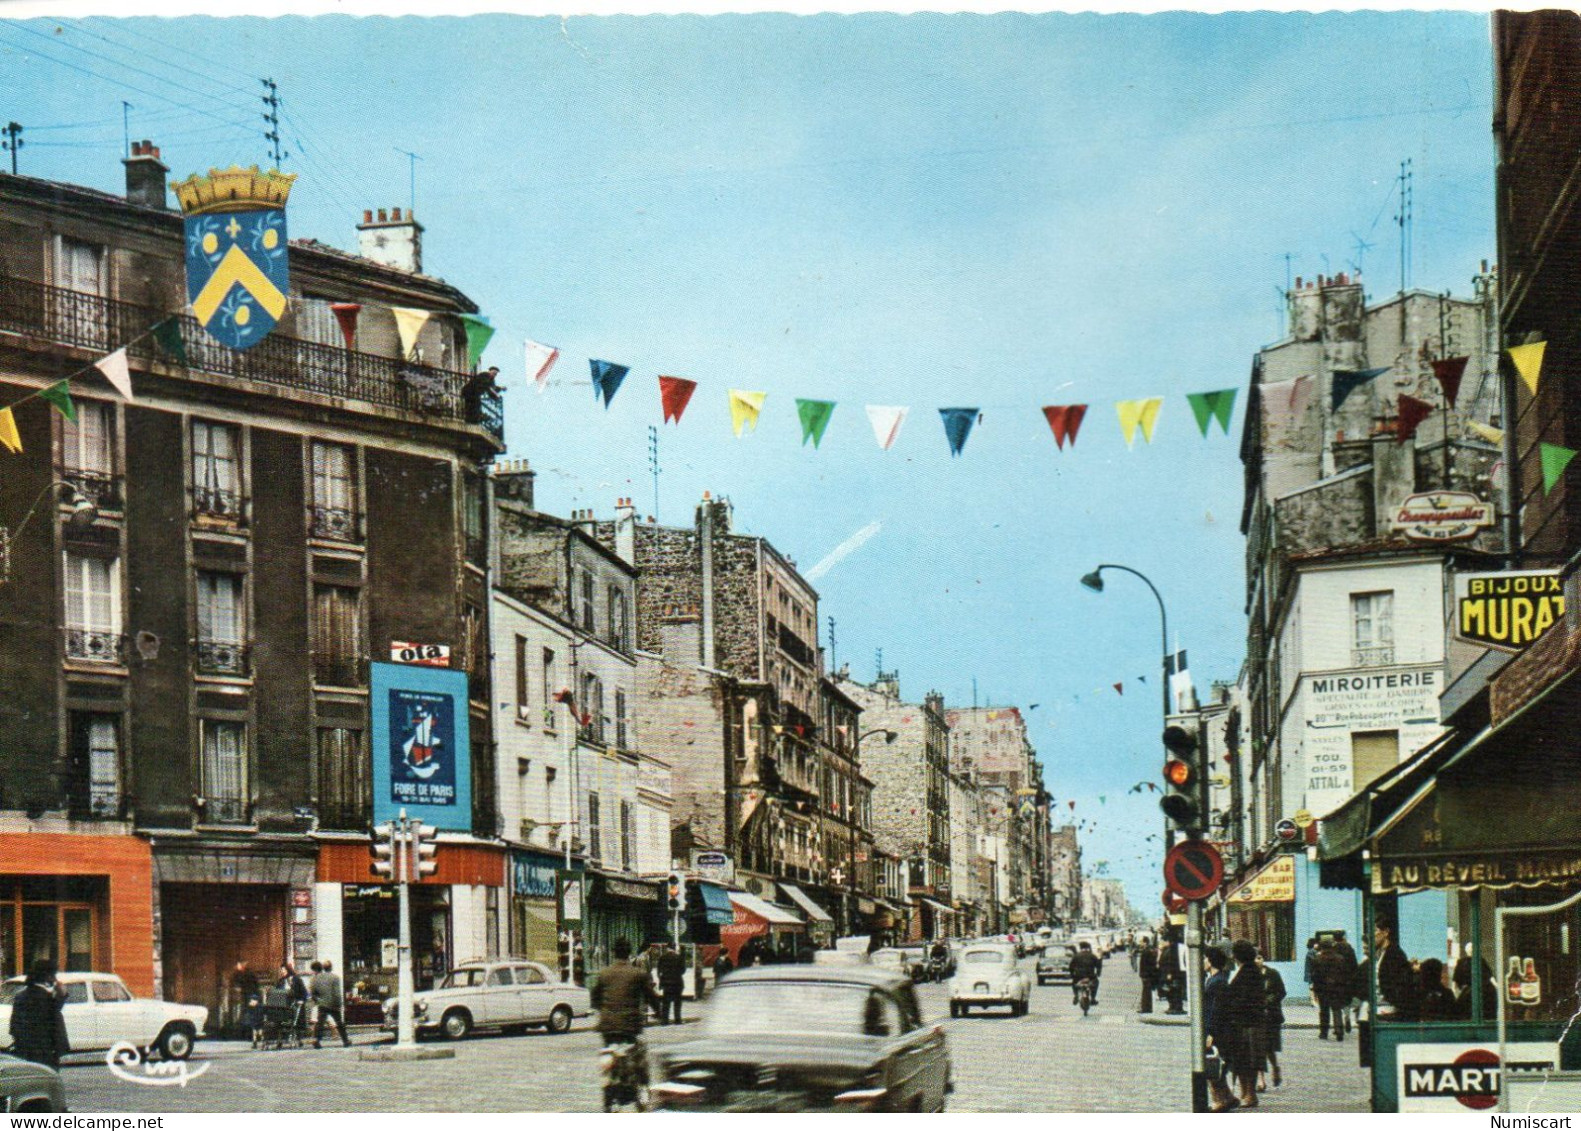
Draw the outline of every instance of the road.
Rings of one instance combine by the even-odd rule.
[[[567,1036],[475,1037],[457,1045],[455,1060],[397,1064],[360,1061],[357,1048],[384,1040],[375,1034],[358,1034],[355,1047],[256,1052],[235,1042],[203,1042],[189,1067],[200,1075],[184,1086],[149,1087],[117,1079],[101,1061],[71,1065],[64,1070],[68,1103],[75,1112],[574,1111],[598,1111],[597,1039],[584,1019]],[[1140,986],[1122,955],[1106,963],[1100,1005],[1084,1019],[1064,987],[1034,987],[1030,1013],[1017,1019],[998,1012],[950,1020],[945,986],[920,986],[924,1016],[947,1030],[957,1088],[950,1107],[958,1111],[1182,1112],[1189,1110],[1188,1029],[1141,1023],[1134,1011]],[[1285,1085],[1263,1096],[1267,1110],[1289,1112],[1367,1111],[1367,1073],[1356,1065],[1355,1045],[1319,1042],[1311,1030],[1286,1030]],[[702,1026],[690,1020],[682,1026],[649,1030],[651,1046],[696,1037]]]

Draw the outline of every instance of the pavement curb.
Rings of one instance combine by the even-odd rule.
[[[1157,1026],[1188,1026],[1190,1022],[1189,1014],[1176,1015],[1160,1014],[1138,1014],[1135,1019],[1141,1024]],[[1315,1021],[1299,1020],[1287,1020],[1282,1028],[1286,1030],[1319,1030],[1319,1024]]]

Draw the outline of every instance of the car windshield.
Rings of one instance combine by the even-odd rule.
[[[987,950],[968,951],[964,956],[963,960],[966,964],[977,965],[1003,965],[1007,957],[999,951]]]
[[[485,982],[486,972],[481,969],[458,969],[452,971],[443,981],[440,988],[447,989],[480,986]]]
[[[722,984],[715,995],[706,1028],[711,1036],[772,1035],[800,1033],[863,1035],[867,1001],[873,992],[869,986],[858,984],[752,981]]]

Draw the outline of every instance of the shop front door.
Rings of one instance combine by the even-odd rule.
[[[231,1000],[230,983],[237,962],[245,962],[264,986],[271,983],[288,952],[287,922],[289,891],[285,885],[247,884],[164,883],[160,889],[165,997],[178,1002],[208,1006],[211,1029],[228,1023],[238,1004]]]

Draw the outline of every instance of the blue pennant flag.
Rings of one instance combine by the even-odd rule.
[[[630,370],[627,366],[600,360],[590,360],[591,374],[595,392],[595,399],[601,395],[607,408]]]
[[[1388,367],[1363,370],[1334,370],[1331,384],[1331,411],[1337,411],[1353,390],[1388,371]]]
[[[980,421],[980,411],[976,408],[953,407],[939,409],[949,444],[952,456],[960,455],[975,423]]]

